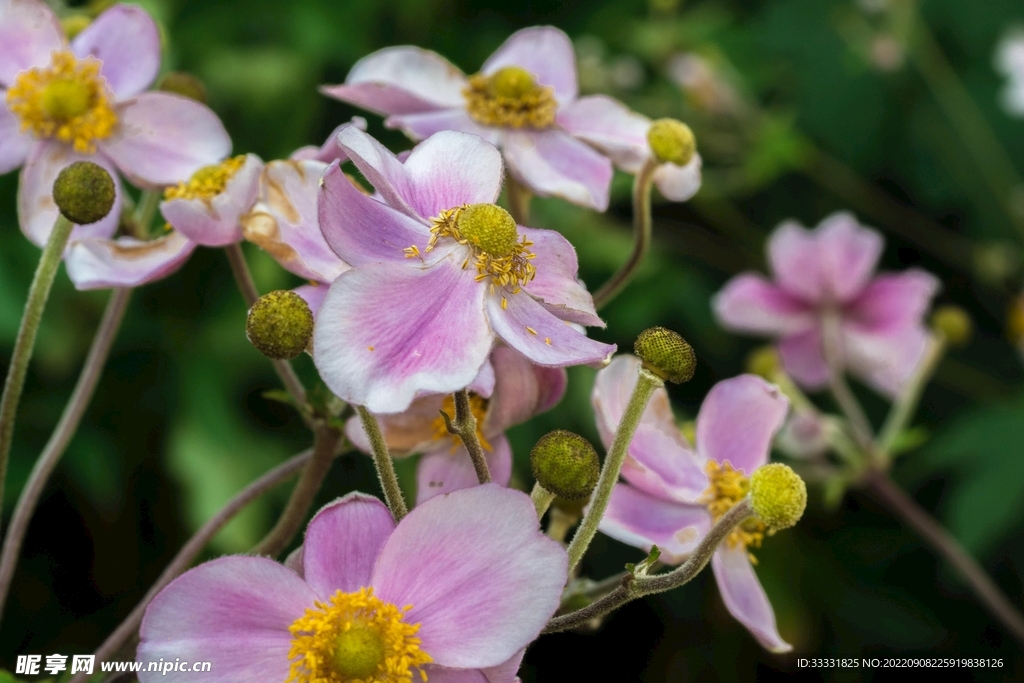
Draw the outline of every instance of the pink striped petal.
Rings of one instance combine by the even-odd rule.
[[[0,87],[10,86],[18,73],[24,70],[49,64],[52,51],[62,49],[64,42],[64,33],[57,18],[45,4],[38,0],[3,0],[0,4]]]
[[[4,174],[19,167],[24,163],[36,139],[28,133],[21,133],[19,120],[15,117],[3,103],[7,92],[0,88],[0,175]]]
[[[306,302],[315,318],[321,306],[329,288],[328,284],[320,283],[301,286],[292,290],[297,294]]]
[[[722,545],[715,553],[712,559],[712,566],[723,601],[731,614],[750,631],[762,646],[772,652],[780,653],[789,651],[793,648],[782,639],[777,630],[775,616],[771,605],[748,559],[746,549],[738,546],[732,548]]]
[[[816,326],[808,330],[783,338],[778,344],[778,348],[786,373],[802,386],[809,389],[819,389],[827,385],[829,377],[829,370],[823,354],[823,345],[820,327]]]
[[[209,199],[174,199],[160,203],[161,213],[171,226],[196,243],[206,246],[217,247],[240,242],[243,236],[239,221],[243,213],[248,212],[256,201],[259,190],[260,174],[263,168],[263,162],[253,154],[248,154],[241,168],[228,180],[223,191]]]
[[[861,226],[853,215],[840,211],[823,219],[815,230],[820,258],[819,266],[825,294],[829,300],[845,303],[862,291],[871,277],[882,251],[883,239],[878,232]]]
[[[559,197],[576,204],[601,211],[607,210],[612,172],[612,163],[598,152],[562,131],[550,130],[525,132],[517,130],[506,132],[503,144],[504,157],[511,173],[538,195]]]
[[[501,191],[503,180],[503,166],[500,153],[492,146],[477,136],[453,131],[439,132],[416,146],[403,165],[409,182],[407,200],[420,216],[428,218],[438,216],[442,211],[466,204],[492,204],[496,202]]]
[[[162,237],[148,241],[142,241],[128,237],[114,239],[92,238],[70,242],[65,255],[65,262],[69,277],[78,290],[120,287],[135,287],[164,278],[177,271],[198,245],[179,233],[173,231]]]
[[[815,235],[794,221],[786,221],[778,226],[772,233],[767,244],[768,260],[778,285],[790,295],[806,303],[816,304],[822,301],[825,295],[820,270],[820,255]]]
[[[816,323],[814,312],[805,304],[756,273],[743,273],[729,280],[720,292],[715,295],[712,301],[712,307],[721,325],[730,330],[740,332],[784,336],[804,331]]]
[[[637,173],[650,155],[647,134],[651,123],[650,119],[631,110],[619,101],[604,95],[594,95],[581,98],[561,108],[557,115],[558,122],[568,133],[594,147],[610,158],[617,167],[629,173]]]
[[[498,666],[481,669],[459,669],[428,665],[424,669],[429,683],[518,683],[519,679],[516,676],[525,652],[524,648],[506,662]]]
[[[891,398],[899,394],[925,354],[931,334],[921,325],[890,330],[868,331],[845,325],[842,334],[845,360],[848,370],[881,393]]]
[[[709,530],[711,525],[706,506],[682,504],[652,496],[634,487],[621,483],[615,485],[607,509],[599,527],[601,532],[623,543],[648,551],[656,544],[662,554],[662,561],[672,564],[678,564],[686,559]]]
[[[319,161],[328,164],[336,160],[342,163],[347,160],[347,156],[338,143],[337,136],[341,131],[350,126],[354,126],[361,130],[366,130],[367,124],[365,119],[361,117],[353,117],[351,121],[341,124],[335,128],[321,147],[311,146],[305,146],[292,153],[290,160],[310,160]]]
[[[506,40],[484,64],[481,69],[482,74],[489,75],[506,66],[518,66],[532,72],[539,84],[553,87],[557,98],[561,104],[566,104],[576,99],[578,93],[575,58],[572,42],[564,32],[551,26],[525,28],[515,33]]]
[[[135,5],[115,5],[101,14],[73,40],[71,46],[76,55],[81,58],[91,55],[102,61],[101,73],[118,99],[125,99],[138,94],[148,88],[159,72],[161,59],[161,48],[159,32],[155,23],[146,11]]]
[[[444,445],[439,449],[424,454],[417,466],[417,505],[437,496],[479,485],[479,480],[468,452],[461,444],[457,446]],[[510,445],[505,435],[501,434],[490,438],[491,450],[484,452],[492,479],[498,485],[507,486],[511,478],[512,466],[512,454]]]
[[[712,459],[720,463],[728,462],[748,476],[768,460],[773,436],[783,424],[790,403],[777,387],[756,376],[747,374],[719,382],[711,389],[700,408],[696,425],[697,452],[706,459]]]
[[[414,140],[422,140],[442,131],[456,131],[477,135],[492,145],[501,146],[501,129],[480,124],[470,117],[463,106],[457,108],[389,116],[385,122],[386,127],[401,130]]]
[[[489,403],[483,429],[485,434],[500,433],[527,420],[535,415],[550,409],[562,399],[566,389],[567,377],[564,369],[535,365],[514,349],[499,345],[491,352],[491,360],[494,367],[495,379],[494,390]]]
[[[530,249],[536,256],[532,261],[536,269],[536,276],[523,288],[531,295],[540,300],[547,309],[561,319],[587,326],[605,327],[605,323],[597,314],[591,295],[582,281],[578,279],[578,263],[574,246],[557,231],[534,229],[518,226],[519,234],[534,243]]]
[[[503,664],[534,639],[557,608],[566,579],[567,557],[561,545],[540,533],[535,510],[527,494],[488,483],[436,497],[414,508],[390,537],[378,559],[372,582],[380,598],[397,605],[412,605],[406,620],[422,624],[417,636],[422,639],[422,648],[441,666],[464,668],[494,667]]]
[[[843,311],[843,323],[864,333],[881,333],[920,325],[935,295],[941,287],[939,280],[931,274],[918,268],[912,268],[901,273],[885,274],[875,277]]]

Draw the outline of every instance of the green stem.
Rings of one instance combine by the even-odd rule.
[[[162,193],[158,191],[144,191],[141,196],[140,200],[135,212],[134,219],[139,230],[143,235],[142,239],[149,239],[151,234],[152,223],[162,198]]]
[[[376,469],[384,494],[386,502],[396,521],[399,521],[409,513],[399,485],[390,453],[375,416],[362,406],[356,406],[356,410],[369,439]]]
[[[641,265],[651,242],[652,234],[651,196],[653,175],[658,166],[658,162],[652,158],[648,160],[635,177],[633,191],[633,216],[634,238],[633,248],[625,264],[605,283],[600,287],[593,297],[595,308],[599,310],[609,303],[627,285]]]
[[[870,422],[846,381],[838,313],[826,312],[822,323],[823,353],[829,372],[829,385],[834,398],[849,422],[855,439],[862,450],[871,457],[875,457],[876,449],[873,431]]]
[[[532,192],[510,174],[506,178],[506,190],[510,213],[518,225],[529,226],[530,216],[530,206],[532,198]]]
[[[57,219],[44,248],[28,294],[0,403],[0,502],[2,502],[8,462],[17,412],[42,315],[68,240],[74,225],[61,214]]]
[[[546,489],[536,482],[531,492],[531,499],[535,506],[538,515],[538,519],[542,518],[555,498],[555,494]]]
[[[479,483],[484,484],[492,481],[484,451],[477,434],[477,421],[471,410],[470,401],[467,390],[463,389],[454,394],[455,416],[452,427],[463,443],[470,456]]]
[[[617,481],[630,444],[649,400],[656,389],[664,386],[663,380],[641,367],[637,382],[621,419],[617,430],[604,462],[590,505],[568,548],[570,573],[576,568],[597,532],[599,524],[605,512],[613,489]]]
[[[898,436],[906,427],[915,412],[926,384],[932,376],[945,351],[947,344],[944,336],[940,334],[930,339],[925,353],[903,391],[892,406],[878,438],[878,449],[887,459]]]

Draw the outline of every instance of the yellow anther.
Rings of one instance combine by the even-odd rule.
[[[226,160],[218,164],[203,167],[196,171],[188,181],[180,183],[176,186],[167,188],[164,192],[164,200],[189,199],[209,200],[223,192],[231,178],[239,171],[246,161],[246,156],[240,155]]]
[[[478,74],[471,77],[463,93],[467,101],[467,111],[472,118],[485,125],[540,129],[551,127],[554,123],[558,105],[552,87],[539,85],[529,71],[517,66],[507,66],[488,76]]]
[[[709,481],[709,488],[704,492],[701,502],[706,505],[713,521],[717,522],[725,513],[746,496],[750,488],[750,480],[741,472],[734,469],[729,462],[722,464],[710,459],[705,466]],[[729,547],[759,548],[767,529],[766,524],[759,519],[751,518],[732,531],[724,543]],[[751,562],[756,564],[756,558],[748,552]]]
[[[751,504],[757,516],[772,531],[792,527],[799,521],[806,507],[807,497],[806,485],[800,476],[787,465],[780,463],[770,463],[759,468],[750,476],[750,488]]]
[[[487,416],[488,400],[471,392],[469,396],[470,404],[470,410],[476,421],[476,435],[482,447],[487,451],[491,451],[492,447],[484,435],[482,430]],[[433,433],[433,439],[437,441],[448,439],[452,439],[451,453],[455,453],[462,442],[449,433],[444,418],[439,415],[432,423]],[[441,410],[451,418],[455,418],[455,404],[453,395],[446,395]]]

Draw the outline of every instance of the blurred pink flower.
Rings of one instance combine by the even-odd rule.
[[[851,214],[837,213],[825,218],[813,232],[792,221],[782,223],[772,234],[767,245],[768,259],[775,277],[774,283],[755,273],[744,273],[731,279],[713,300],[713,308],[721,324],[732,331],[776,336],[786,372],[806,388],[819,388],[827,384],[829,375],[823,352],[823,326],[834,323],[844,367],[882,393],[892,396],[898,393],[925,352],[929,334],[922,321],[940,282],[932,275],[916,267],[897,274],[873,274],[883,247],[882,237],[875,231],[861,226]]]
[[[405,411],[417,395],[451,393],[469,385],[478,374],[498,338],[537,364],[551,367],[604,363],[616,347],[591,340],[570,324],[601,325],[589,293],[577,277],[577,259],[572,245],[557,232],[516,226],[506,212],[494,205],[502,185],[502,165],[499,151],[477,136],[454,132],[440,132],[417,146],[404,162],[362,131],[352,126],[338,133],[339,144],[384,201],[364,195],[334,162],[323,177],[319,206],[320,228],[335,253],[354,268],[336,278],[321,306],[314,331],[314,361],[328,387],[343,400],[382,414]]]
[[[689,556],[717,519],[743,496],[749,475],[768,460],[772,439],[785,419],[789,403],[776,387],[753,375],[743,375],[717,383],[706,396],[696,419],[696,449],[691,446],[675,424],[667,393],[662,388],[655,391],[630,445],[622,474],[627,483],[616,483],[599,530],[624,543],[646,550],[657,544],[663,561],[677,565]],[[777,653],[792,649],[778,634],[773,609],[753,569],[749,548],[759,546],[765,531],[762,523],[752,519],[734,531],[716,550],[711,565],[725,605],[764,647]],[[606,447],[610,445],[639,375],[640,359],[624,354],[598,373],[592,395],[599,432]]]
[[[360,680],[413,680],[418,670],[433,683],[485,682],[511,683],[527,644],[534,640],[559,604],[567,569],[566,553],[558,544],[540,533],[534,507],[527,495],[492,484],[452,493],[416,507],[397,526],[387,508],[375,498],[354,492],[322,508],[308,525],[303,546],[284,566],[266,557],[235,556],[219,558],[189,570],[166,587],[148,606],[140,631],[138,661],[211,661],[210,683],[339,681],[357,678],[337,671],[345,666],[363,670]],[[141,683],[183,683],[195,677],[191,673],[141,671]],[[354,659],[339,655],[337,643],[346,631],[360,635],[348,642]]]

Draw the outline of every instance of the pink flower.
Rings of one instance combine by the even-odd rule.
[[[470,401],[477,423],[478,436],[486,452],[491,475],[496,484],[508,485],[512,471],[512,451],[505,433],[507,429],[551,408],[559,402],[564,394],[567,380],[565,370],[534,365],[513,349],[500,346],[493,350],[484,371],[471,388]],[[454,417],[454,403],[450,394],[418,397],[405,412],[379,417],[383,434],[392,454],[399,457],[416,453],[423,453],[417,469],[417,504],[444,493],[477,485],[478,479],[467,451],[458,438],[447,433],[445,424],[438,412],[443,409],[450,417]],[[351,418],[346,427],[346,434],[358,448],[370,453],[369,442],[358,418]]]
[[[575,58],[570,38],[554,27],[532,27],[515,32],[483,65],[479,74],[468,78],[456,67],[435,52],[408,46],[386,48],[357,61],[343,85],[321,87],[324,94],[387,116],[386,126],[401,129],[417,141],[440,131],[451,130],[477,134],[502,149],[510,173],[537,194],[557,196],[578,204],[602,210],[607,208],[612,169],[610,161],[584,143],[590,141],[578,133],[577,125],[587,126],[589,115],[578,112],[591,98],[578,99]]]
[[[571,324],[601,325],[589,293],[576,276],[577,262],[574,248],[557,232],[517,226],[507,212],[494,205],[502,185],[502,165],[499,151],[478,137],[456,132],[438,133],[416,147],[403,163],[369,135],[351,126],[338,134],[340,145],[384,201],[379,201],[358,191],[335,162],[324,175],[319,205],[320,226],[328,243],[342,260],[354,267],[335,279],[320,309],[314,331],[314,361],[328,387],[341,399],[379,413],[404,412],[418,394],[448,394],[468,386],[478,375],[498,338],[540,366],[602,364],[615,348],[587,338]]]
[[[431,683],[479,682],[510,683],[525,649],[557,609],[566,577],[567,557],[561,546],[539,532],[534,508],[527,495],[491,484],[452,493],[418,506],[397,525],[386,507],[376,499],[356,492],[323,507],[309,524],[298,558],[287,567],[265,557],[243,556],[224,557],[196,567],[169,584],[149,605],[140,629],[138,661],[211,661],[210,683],[349,681],[419,680],[417,672],[426,673]],[[166,675],[143,670],[139,675],[141,683],[193,681],[192,673],[171,672]]]
[[[749,374],[716,383],[700,408],[696,424],[696,449],[692,448],[675,424],[666,390],[657,389],[631,442],[622,475],[628,483],[616,483],[599,530],[615,539],[646,550],[657,544],[663,561],[676,564],[688,557],[716,520],[744,496],[749,475],[768,460],[772,439],[787,414],[788,401],[775,386]],[[762,523],[752,519],[740,527],[721,544],[712,559],[712,568],[726,608],[765,647],[778,653],[792,649],[778,633],[772,607],[752,568],[750,548],[758,548],[766,530]],[[592,396],[601,438],[608,447],[637,380],[640,361],[632,356],[617,356],[608,367],[598,373]]]
[[[105,167],[116,179],[118,170],[140,187],[153,188],[170,185],[225,157],[230,150],[230,139],[216,115],[201,103],[164,92],[143,92],[153,81],[160,68],[160,37],[151,17],[136,6],[116,5],[99,16],[68,44],[56,16],[43,4],[35,0],[0,0],[0,94],[6,106],[0,108],[0,174],[22,166],[18,199],[19,218],[22,230],[36,245],[44,244],[58,213],[50,192],[57,173],[70,163],[84,158]],[[120,186],[111,214],[96,223],[76,228],[72,239],[113,237],[121,214]]]
[[[769,335],[779,339],[779,349],[787,373],[807,388],[821,388],[830,377],[823,350],[823,324],[835,324],[844,366],[879,391],[889,395],[897,394],[925,352],[929,334],[921,321],[940,285],[934,276],[915,267],[901,273],[873,275],[884,243],[878,232],[861,226],[851,214],[837,213],[825,218],[813,232],[794,222],[783,222],[772,234],[767,245],[768,259],[775,276],[774,283],[755,273],[737,275],[714,297],[713,308],[722,325],[733,331]]]

